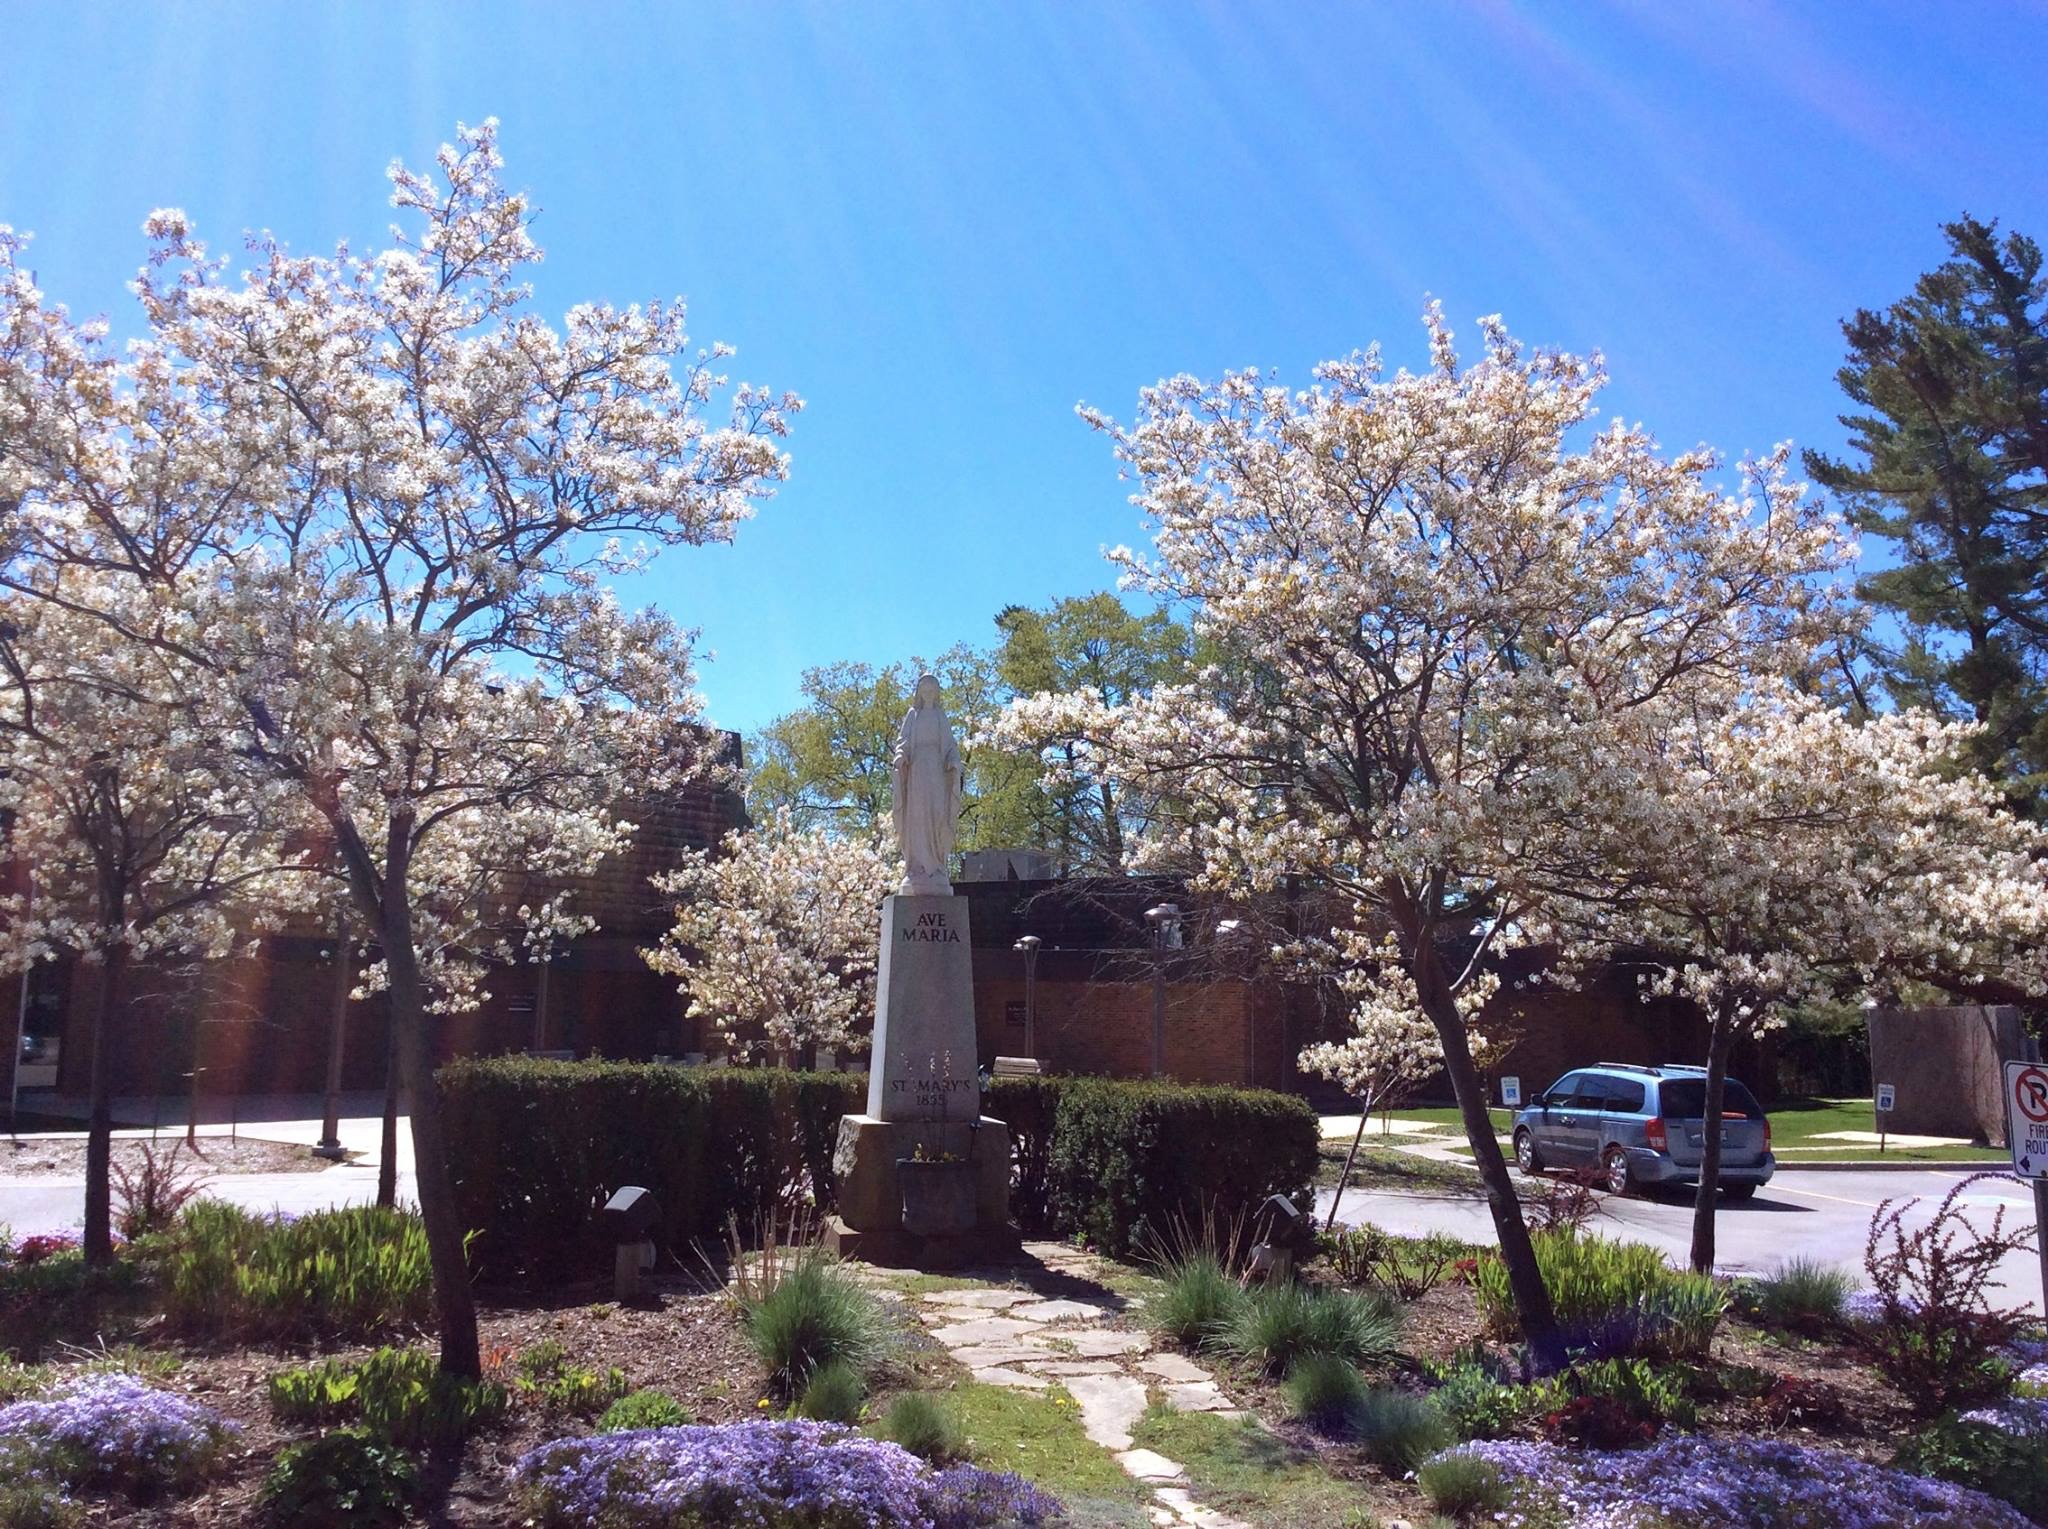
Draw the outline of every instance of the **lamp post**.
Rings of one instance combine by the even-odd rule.
[[[1146,910],[1144,917],[1152,924],[1154,933],[1155,963],[1151,1057],[1151,1076],[1158,1078],[1165,1076],[1165,971],[1166,951],[1180,947],[1181,911],[1176,904],[1163,903]]]
[[[1024,1050],[1026,1056],[1036,1058],[1035,1011],[1035,971],[1041,940],[1038,936],[1026,934],[1014,942],[1013,949],[1023,955],[1025,974],[1025,1026],[1026,1032]]]
[[[344,1161],[347,1155],[340,1142],[338,1132],[339,1102],[344,1062],[346,1022],[352,983],[349,955],[347,916],[343,913],[337,916],[334,956],[335,968],[323,1110],[322,1136],[314,1154],[335,1161]]]

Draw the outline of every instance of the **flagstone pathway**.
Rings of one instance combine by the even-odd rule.
[[[1240,1521],[1200,1505],[1187,1488],[1184,1467],[1158,1453],[1134,1446],[1133,1429],[1155,1396],[1171,1409],[1242,1416],[1205,1367],[1175,1352],[1155,1352],[1150,1334],[1113,1323],[1132,1304],[1107,1286],[1095,1257],[1058,1243],[1026,1243],[1025,1253],[1085,1295],[1049,1299],[1015,1288],[960,1288],[926,1294],[918,1312],[936,1340],[980,1382],[1038,1393],[1058,1384],[1075,1400],[1086,1437],[1111,1452],[1126,1473],[1153,1488],[1152,1521],[1159,1529],[1251,1529]]]

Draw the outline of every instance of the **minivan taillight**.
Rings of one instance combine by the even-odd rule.
[[[1668,1150],[1665,1122],[1659,1117],[1652,1117],[1645,1125],[1646,1141],[1649,1147],[1659,1152]]]

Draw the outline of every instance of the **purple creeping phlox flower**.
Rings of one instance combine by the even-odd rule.
[[[0,1410],[0,1446],[34,1462],[38,1469],[70,1486],[120,1489],[141,1495],[189,1489],[205,1477],[240,1429],[216,1412],[184,1396],[152,1388],[127,1373],[103,1373],[68,1382],[47,1398],[17,1402]]]
[[[1445,1452],[1492,1461],[1515,1490],[1517,1510],[1496,1520],[1506,1526],[1560,1519],[1578,1529],[1890,1529],[2027,1529],[2030,1520],[1995,1498],[1966,1488],[1860,1462],[1844,1454],[1767,1439],[1721,1441],[1680,1434],[1638,1451],[1581,1451],[1516,1441],[1476,1441]]]
[[[2044,1449],[2048,1449],[2048,1399],[2036,1397],[2015,1397],[2001,1404],[1967,1411],[1958,1415],[1961,1422],[1984,1424],[2019,1438],[2039,1441]]]
[[[603,1523],[609,1529],[961,1529],[998,1529],[1054,1523],[1063,1515],[1057,1503],[1019,1479],[962,1466],[940,1473],[901,1447],[869,1439],[843,1427],[806,1421],[759,1420],[718,1426],[693,1425],[552,1441],[524,1455],[513,1470],[539,1523],[552,1529]]]

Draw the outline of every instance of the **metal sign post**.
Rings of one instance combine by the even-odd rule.
[[[2025,1043],[2027,1061],[2005,1063],[2005,1098],[2009,1142],[2015,1171],[2033,1180],[2036,1217],[2036,1240],[2041,1272],[2044,1310],[2048,1310],[2048,1066],[2041,1063],[2040,1043],[2030,1038]]]

